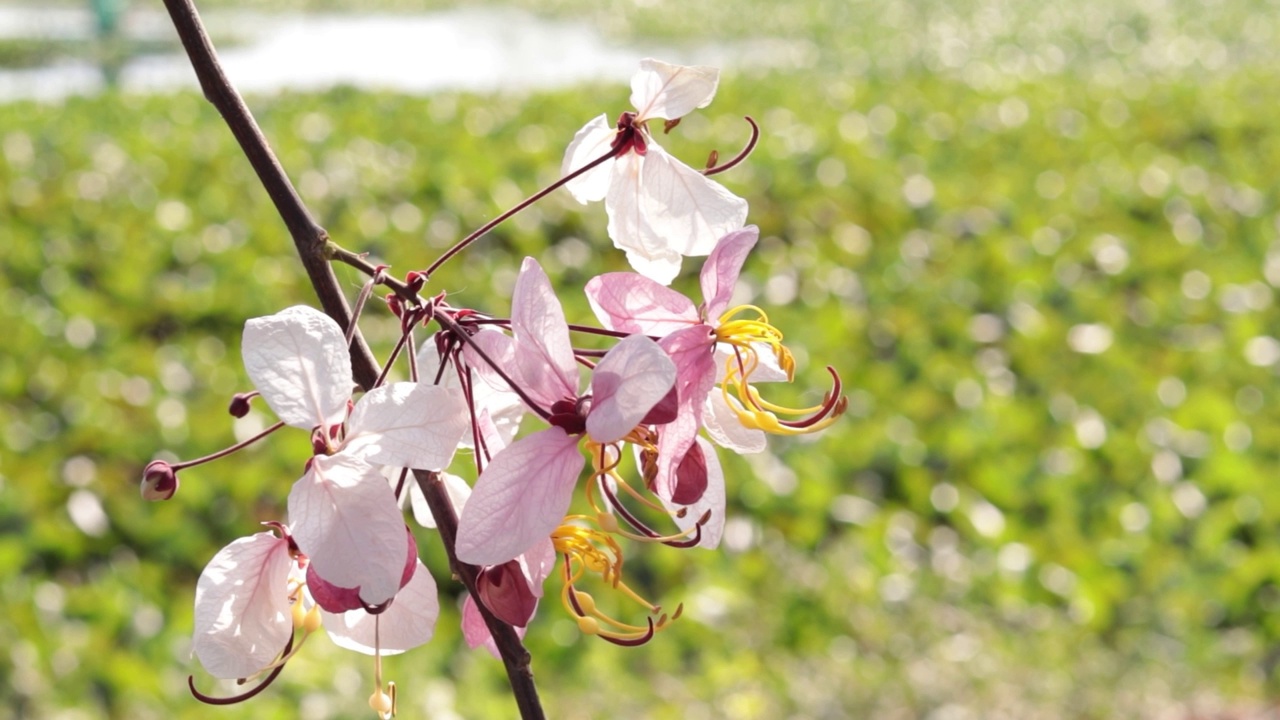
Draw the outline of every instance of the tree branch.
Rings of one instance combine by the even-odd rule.
[[[222,70],[211,41],[191,0],[163,0],[205,95],[223,117],[258,176],[289,231],[312,286],[325,311],[346,332],[353,323],[350,308],[329,262],[328,250],[331,244],[327,232],[316,223],[282,168],[249,110]],[[513,628],[494,617],[482,604],[477,603],[502,656],[521,716],[526,720],[543,720],[544,716],[530,669],[530,657]],[[458,562],[454,549],[457,527],[457,514],[437,473],[415,471],[415,476],[433,513],[453,571],[475,597],[478,568]],[[367,389],[372,388],[380,374],[379,364],[358,329],[354,328],[350,350],[355,380]]]
[[[163,0],[206,98],[221,114],[271,199],[289,231],[304,267],[323,308],[346,332],[352,320],[350,309],[325,254],[325,247],[329,241],[328,234],[311,216],[273,152],[249,110],[222,70],[211,41],[191,0]],[[351,348],[352,363],[357,377],[376,378],[378,364],[367,344],[357,332]],[[358,380],[367,390],[371,387]]]

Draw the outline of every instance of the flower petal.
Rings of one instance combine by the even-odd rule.
[[[325,314],[306,306],[293,306],[271,316],[252,319],[246,322],[242,343],[242,355],[249,378],[276,415],[288,425],[308,430],[315,427],[341,421],[353,387],[352,371],[345,336],[337,324]]]
[[[657,471],[654,481],[654,493],[665,500],[671,500],[676,489],[676,466],[689,450],[703,422],[703,410],[707,396],[714,386],[715,369],[713,351],[715,340],[708,325],[697,325],[668,336],[658,343],[672,360],[676,369],[677,417],[659,429]]]
[[[421,383],[401,382],[381,386],[368,392],[356,403],[348,422],[348,435],[344,440],[341,452],[355,454],[374,464],[438,471],[448,465],[470,423],[465,402],[460,391]]]
[[[431,639],[439,612],[436,584],[429,571],[420,560],[416,560],[416,567],[411,580],[399,592],[390,606],[379,615],[371,615],[363,610],[351,610],[339,615],[321,611],[323,626],[332,641],[340,647],[365,654],[395,655],[424,644]]]
[[[744,427],[737,415],[726,402],[722,393],[717,390],[708,394],[703,416],[703,426],[711,438],[720,446],[741,454],[752,454],[764,451],[767,445],[766,434],[761,430]],[[731,398],[730,402],[738,405],[737,400]]]
[[[684,256],[708,255],[722,237],[744,226],[748,209],[746,201],[734,195],[721,185],[671,156],[655,144],[650,144],[642,169],[641,179],[645,215],[650,219],[651,230],[657,237],[665,237],[672,248]]]
[[[585,290],[593,310],[603,326],[614,331],[643,334],[662,337],[700,321],[695,304],[682,294],[639,274],[623,272],[615,272],[594,277],[587,284]]]
[[[434,530],[437,525],[431,510],[415,478],[411,474],[405,479],[408,484],[400,503],[402,510],[407,502],[410,506],[415,520],[420,526]],[[471,493],[471,487],[460,477],[442,471],[440,475],[447,494],[456,512],[460,513]],[[395,487],[400,479],[398,470],[390,479],[391,487]]]
[[[271,663],[284,648],[293,632],[287,582],[292,563],[288,550],[288,541],[268,531],[234,541],[216,554],[202,572],[196,588],[193,649],[202,666],[213,676],[228,679],[250,677]]]
[[[728,308],[739,274],[747,256],[758,240],[759,231],[756,226],[748,226],[730,233],[719,240],[707,259],[700,274],[700,281],[703,297],[705,318],[713,324]]]
[[[612,144],[617,135],[617,130],[609,121],[606,115],[602,114],[589,122],[577,132],[567,148],[562,162],[561,175],[563,177],[611,151]],[[610,183],[609,162],[606,161],[570,181],[564,186],[577,201],[584,204],[604,199]]]
[[[644,335],[634,334],[619,341],[604,357],[593,371],[591,384],[592,404],[586,419],[586,431],[597,443],[613,443],[629,433],[671,389],[676,377],[676,367],[656,342]]]
[[[718,84],[719,70],[713,67],[673,65],[649,58],[640,61],[640,69],[631,79],[632,92],[630,101],[638,111],[638,119],[642,121],[652,118],[674,119],[682,117],[697,108],[705,107],[713,100]]]
[[[678,272],[682,256],[708,255],[721,237],[742,227],[747,215],[747,202],[735,196],[722,186],[673,158],[655,143],[650,143],[645,157],[632,154],[621,157],[614,164],[614,177],[606,198],[606,209],[609,219],[608,232],[615,245],[627,251],[629,261],[636,271],[662,284],[668,284]]]
[[[708,549],[717,548],[722,538],[725,520],[726,498],[723,471],[713,446],[700,436],[693,447],[697,447],[706,470],[706,487],[700,499],[691,505],[683,506],[662,499],[664,507],[671,511],[683,507],[687,509],[683,517],[674,516],[674,521],[681,530],[690,530],[705,513],[710,512],[707,522],[701,527],[701,536],[697,546]]]
[[[469,594],[464,601],[462,611],[461,625],[465,641],[469,647],[473,649],[483,646],[495,659],[501,659],[501,654],[494,641],[473,597]],[[514,629],[518,637],[523,638],[526,631],[526,627],[516,627]]]
[[[542,403],[547,410],[556,401],[577,398],[579,380],[578,371],[563,310],[544,271],[535,259],[525,257],[513,291],[511,324],[517,345],[513,367],[520,386],[535,402]]]
[[[534,545],[538,540],[547,538],[562,520],[569,507],[572,493],[585,461],[578,449],[578,438],[567,434],[561,428],[551,427],[520,439],[496,455],[480,476],[459,520],[456,553],[459,560],[476,565],[496,565],[512,559]]]
[[[315,456],[307,473],[295,483],[288,497],[288,508],[294,539],[320,576],[333,585],[344,588],[359,588],[359,598],[368,605],[378,605],[393,597],[399,589],[408,554],[404,537],[404,520],[386,480],[375,467],[355,456],[341,453],[334,456]]]

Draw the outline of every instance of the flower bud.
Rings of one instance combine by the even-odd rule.
[[[161,460],[155,460],[146,466],[141,484],[141,494],[144,499],[151,501],[168,500],[175,494],[179,486],[179,481],[176,472],[168,462]]]
[[[250,402],[253,396],[257,394],[255,391],[250,393],[236,393],[232,399],[228,409],[230,415],[237,418],[243,418],[250,412]]]

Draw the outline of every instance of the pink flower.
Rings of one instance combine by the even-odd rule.
[[[673,121],[712,102],[718,83],[718,70],[713,68],[677,66],[646,58],[632,79],[631,103],[637,111],[623,113],[615,128],[603,113],[582,128],[568,147],[561,168],[565,176],[612,151],[619,153],[614,158],[569,181],[566,187],[580,203],[604,200],[608,217],[607,231],[616,246],[624,250],[635,271],[663,284],[669,284],[679,272],[682,257],[707,255],[721,236],[742,227],[747,215],[747,203],[699,172],[671,157],[656,143],[646,123],[657,118]]]
[[[677,370],[654,341],[639,334],[621,339],[594,368],[587,394],[579,394],[579,373],[563,312],[541,267],[531,258],[525,259],[513,293],[511,326],[513,337],[488,335],[482,345],[490,358],[502,358],[502,367],[535,409],[553,426],[519,439],[495,455],[478,478],[473,492],[461,514],[456,549],[459,560],[476,565],[501,565],[545,540],[562,521],[585,461],[578,447],[582,435],[599,444],[616,443],[632,432],[669,393]],[[474,367],[484,363],[468,357]]]
[[[657,473],[653,483],[654,492],[664,501],[679,505],[687,505],[698,501],[706,488],[706,473],[692,471],[676,472],[693,447],[698,432],[704,425],[704,410],[717,378],[716,346],[720,341],[716,332],[721,315],[726,312],[745,258],[757,242],[758,230],[754,225],[726,234],[710,254],[701,271],[700,281],[704,302],[697,306],[682,294],[635,273],[610,273],[593,278],[586,286],[586,293],[594,311],[603,326],[615,331],[646,334],[661,338],[659,344],[673,360],[677,373],[675,385],[677,397],[676,419],[661,429],[657,445]]]

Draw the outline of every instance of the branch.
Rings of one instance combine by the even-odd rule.
[[[454,552],[458,521],[455,509],[446,493],[439,472],[414,470],[414,475],[429,505],[448,554],[451,566],[455,574],[476,600],[475,604],[486,624],[503,660],[521,716],[526,720],[545,717],[539,700],[530,665],[530,656],[513,627],[497,618],[480,602],[476,587],[478,568],[458,561]]]
[[[323,250],[329,241],[328,233],[315,222],[290,181],[243,100],[223,72],[210,39],[191,0],[163,0],[206,97],[221,114],[259,178],[291,235],[303,265],[325,312],[346,332],[352,321],[350,309]],[[360,383],[367,389],[378,374],[378,364],[364,339],[357,333],[351,349],[352,364]]]
[[[326,312],[345,331],[355,329],[350,349],[355,380],[364,388],[373,388],[380,374],[379,365],[357,328],[353,328],[351,312],[325,252],[331,245],[327,232],[317,224],[292,185],[244,102],[225,75],[192,0],[163,0],[206,97],[221,114],[250,162],[288,229],[313,288]],[[513,628],[492,616],[482,604],[477,603],[500,650],[521,716],[526,720],[542,720],[545,716],[539,702],[530,667],[530,657]],[[454,549],[457,527],[456,512],[437,474],[414,471],[434,516],[453,570],[473,595],[478,568],[457,562]]]

